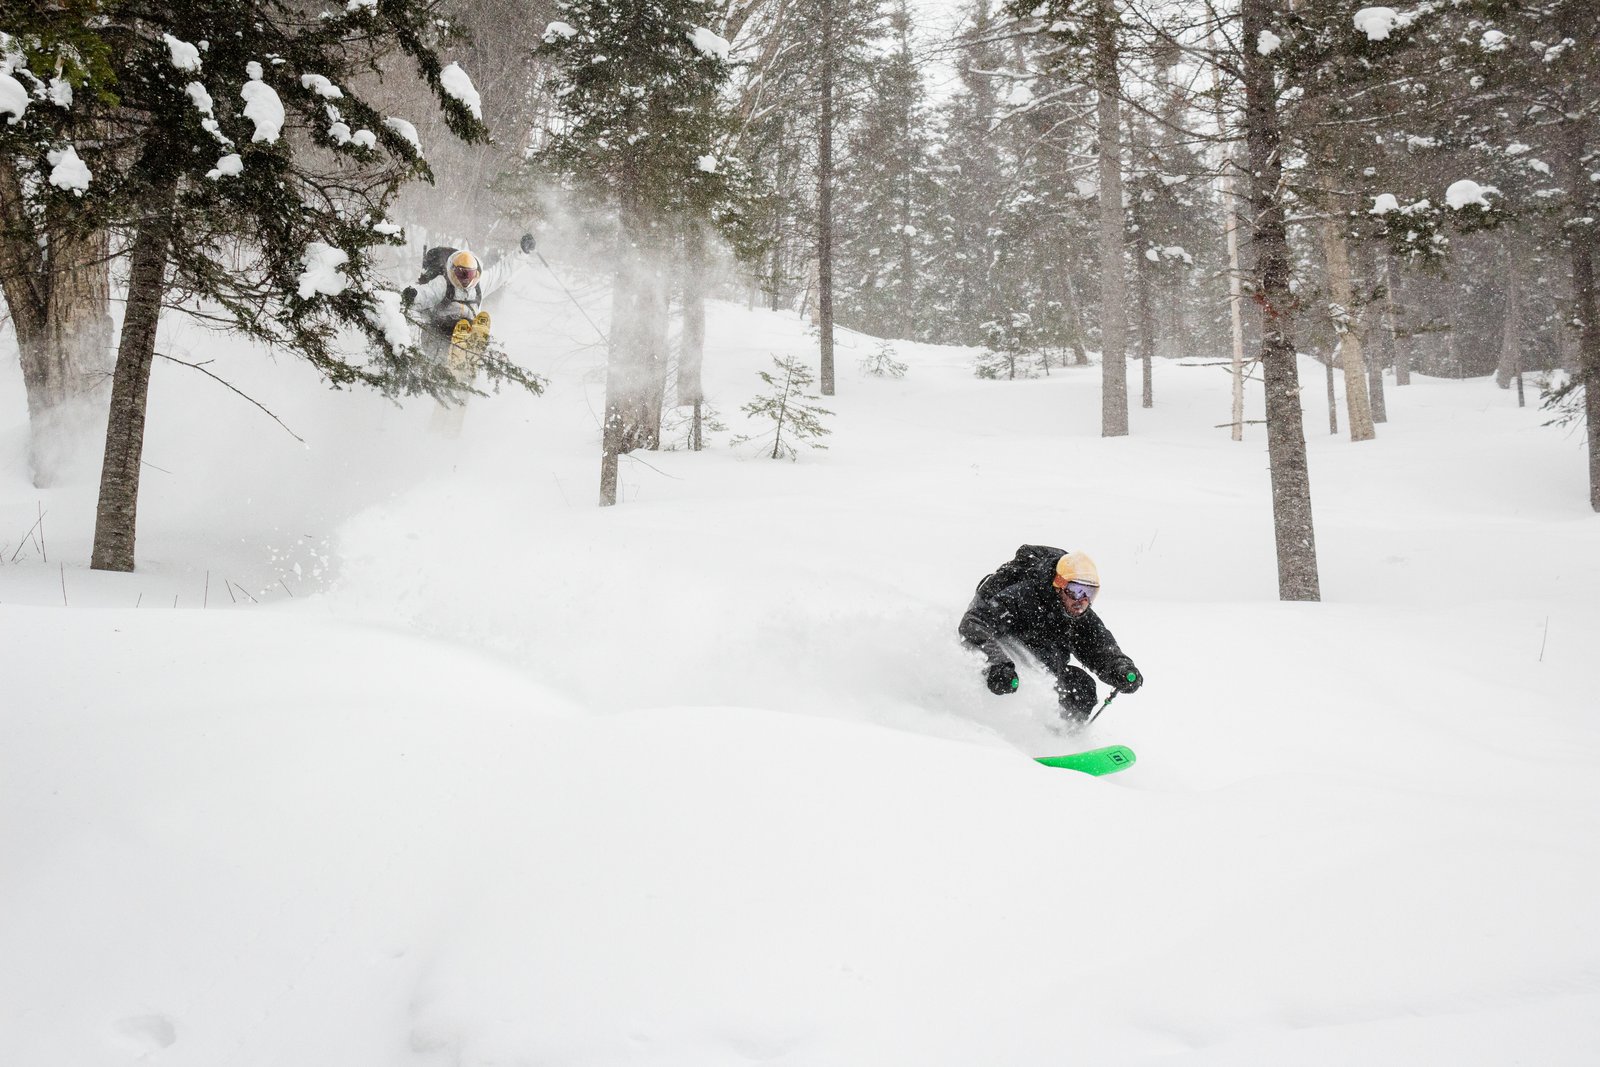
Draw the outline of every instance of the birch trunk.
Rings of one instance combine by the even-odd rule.
[[[1243,41],[1242,57],[1246,99],[1245,125],[1251,188],[1256,291],[1262,306],[1261,362],[1265,381],[1268,447],[1280,599],[1302,601],[1321,600],[1294,335],[1296,309],[1291,288],[1282,183],[1281,139],[1273,61],[1248,44],[1272,27],[1279,12],[1269,0],[1242,0]]]
[[[1323,240],[1331,300],[1330,314],[1340,341],[1339,348],[1343,370],[1351,441],[1374,440],[1375,433],[1368,393],[1367,377],[1361,341],[1360,317],[1355,304],[1349,255],[1342,214],[1337,207],[1338,199],[1330,194],[1322,223]]]
[[[1326,360],[1322,360],[1325,370],[1326,395],[1329,421],[1329,434],[1336,436],[1338,432],[1337,396],[1336,391],[1334,365],[1338,355],[1337,345]]]
[[[1224,162],[1222,181],[1222,196],[1225,213],[1225,233],[1228,261],[1228,281],[1232,354],[1232,419],[1231,436],[1234,441],[1243,441],[1244,407],[1244,360],[1241,273],[1238,243],[1238,215],[1234,192],[1234,145],[1230,142]]]

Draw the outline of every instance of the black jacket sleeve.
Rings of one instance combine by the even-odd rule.
[[[1013,631],[1017,622],[1018,614],[1011,587],[993,596],[977,595],[958,624],[958,632],[966,645],[982,652],[991,664],[1009,661],[1010,657],[999,644],[999,639]]]
[[[1085,614],[1076,621],[1071,650],[1083,664],[1103,682],[1113,684],[1107,679],[1114,671],[1119,661],[1126,658],[1112,634],[1091,607]]]

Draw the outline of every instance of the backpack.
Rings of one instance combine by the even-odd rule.
[[[1006,562],[979,582],[976,591],[979,596],[991,596],[1002,589],[1026,578],[1035,576],[1042,577],[1045,570],[1053,570],[1055,563],[1061,556],[1066,554],[1065,550],[1049,546],[1024,544],[1017,549],[1014,558]]]
[[[449,246],[435,246],[425,250],[422,259],[422,270],[416,284],[420,285],[428,282],[444,273],[450,257],[457,250]]]

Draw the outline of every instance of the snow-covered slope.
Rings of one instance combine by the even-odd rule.
[[[773,355],[808,355],[812,343],[794,317],[716,304],[709,329],[708,392],[730,430],[709,451],[644,454],[624,463],[622,506],[595,508],[603,349],[549,275],[526,274],[496,313],[497,334],[553,384],[543,399],[506,395],[473,405],[459,440],[430,433],[431,404],[323,393],[304,369],[195,330],[173,330],[165,349],[204,359],[282,418],[305,444],[216,384],[171,363],[156,367],[136,574],[88,572],[95,469],[62,490],[34,491],[23,477],[24,410],[13,359],[0,364],[0,848],[0,1062],[34,1065],[747,1064],[1591,1064],[1600,1054],[1600,784],[1590,655],[1600,644],[1600,521],[1585,507],[1581,443],[1483,380],[1390,387],[1390,422],[1360,446],[1320,432],[1320,367],[1304,372],[1323,604],[1277,602],[1264,440],[1228,441],[1228,380],[1214,368],[1158,364],[1154,410],[1135,410],[1127,439],[1100,438],[1098,367],[1010,383],[974,379],[969,351],[898,343],[902,381],[857,372],[874,340],[844,334],[829,450],[788,463],[726,445]],[[977,579],[1028,540],[1091,551],[1107,584],[1098,608],[1149,679],[1080,739],[1055,733],[1050,687],[1030,672],[1013,698],[990,697],[952,631]],[[1040,767],[1026,757],[1114,741],[1136,748],[1137,767],[1100,780]]]

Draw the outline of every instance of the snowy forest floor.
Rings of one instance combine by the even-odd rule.
[[[604,346],[542,267],[492,310],[508,352],[552,381],[546,396],[475,400],[458,439],[430,431],[433,403],[327,392],[301,364],[186,325],[163,334],[162,351],[198,361],[258,399],[306,442],[207,378],[168,362],[154,368],[136,573],[88,571],[98,454],[63,488],[36,491],[26,479],[26,415],[13,347],[0,358],[0,959],[0,1063],[55,1065],[747,1064],[1590,1064],[1600,1052],[1600,735],[1590,657],[1600,645],[1600,519],[1587,508],[1582,440],[1484,379],[1388,385],[1389,420],[1370,444],[1326,434],[1320,366],[1302,365],[1323,603],[1278,602],[1263,428],[1228,440],[1229,378],[1218,368],[1158,362],[1153,410],[1134,409],[1128,438],[1100,438],[1098,366],[1013,382],[974,378],[972,350],[896,342],[903,380],[860,374],[875,340],[842,333],[829,449],[774,463],[756,445],[728,446],[774,354],[813,360],[814,342],[796,317],[715,303],[708,323],[707,391],[727,429],[706,452],[662,451],[623,461],[622,505],[596,508]],[[1090,551],[1106,583],[1097,608],[1149,679],[1078,739],[1058,733],[1049,685],[1029,672],[1015,697],[991,697],[953,631],[976,581],[1026,541]],[[1128,743],[1139,764],[1106,780],[1038,767],[1026,756]]]

